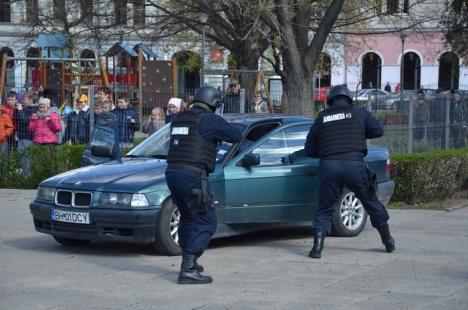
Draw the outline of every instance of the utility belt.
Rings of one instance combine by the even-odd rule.
[[[192,165],[186,164],[170,164],[167,168],[172,169],[188,170],[200,175],[200,188],[192,188],[192,195],[196,196],[198,203],[201,212],[206,212],[210,209],[214,208],[214,198],[212,194],[208,190],[208,180],[206,170]]]

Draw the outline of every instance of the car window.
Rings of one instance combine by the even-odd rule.
[[[166,124],[166,125],[146,139],[132,150],[128,154],[128,155],[140,157],[158,157],[165,158],[167,155],[170,143],[170,124]]]
[[[271,131],[282,124],[278,123],[280,122],[273,122],[271,123],[267,123],[259,124],[253,127],[249,132],[245,138],[240,144],[235,155],[236,155],[250,147],[258,140]]]
[[[288,149],[286,141],[285,131],[281,130],[265,141],[252,151],[260,155],[260,164],[259,166],[280,165],[282,164],[282,158],[288,155]]]
[[[146,139],[127,154],[130,156],[137,157],[147,157],[166,158],[169,149],[171,136],[170,133],[170,124],[167,124],[162,128],[152,135]],[[227,142],[223,142],[217,145],[216,161],[222,161],[226,155],[229,151],[233,144]],[[246,127],[241,124],[234,124],[242,130]]]
[[[285,129],[285,131],[287,142],[288,149],[289,154],[304,148],[304,146],[306,138],[311,126],[310,124],[305,124],[303,125],[299,125],[290,127]]]

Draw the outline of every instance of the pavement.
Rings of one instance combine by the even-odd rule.
[[[397,243],[397,251],[391,254],[385,253],[377,233],[369,224],[357,238],[327,238],[321,260],[307,258],[313,240],[308,229],[277,230],[215,240],[200,261],[215,282],[208,285],[176,285],[180,258],[155,255],[146,246],[115,243],[93,243],[86,247],[65,247],[58,244],[50,236],[35,232],[28,206],[36,191],[0,189],[0,309],[393,309],[468,309],[468,207],[449,211],[419,210],[390,210],[392,231]]]

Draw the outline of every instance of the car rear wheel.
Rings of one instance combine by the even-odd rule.
[[[367,221],[367,214],[361,201],[356,197],[354,193],[347,189],[345,189],[340,199],[340,202],[337,208],[333,214],[332,221],[332,234],[336,236],[348,237],[357,236],[363,229]]]
[[[62,237],[54,236],[52,237],[59,243],[65,246],[84,246],[89,244],[90,242],[90,240],[85,240]]]
[[[158,218],[157,217],[155,242],[150,246],[159,253],[172,256],[181,254],[181,250],[178,243],[179,239],[178,235],[178,231],[180,218],[180,212],[175,204],[171,200],[167,200],[161,207]]]

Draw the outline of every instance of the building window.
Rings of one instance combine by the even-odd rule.
[[[383,0],[374,0],[373,3],[374,3],[374,7],[376,14],[381,14],[382,12],[382,4]]]
[[[421,59],[416,53],[412,52],[404,53],[404,61],[403,84],[403,89],[408,90],[415,90],[420,88],[421,74]]]
[[[387,0],[387,11],[386,9],[387,14],[394,14],[398,12],[398,10],[399,0]]]
[[[93,23],[93,0],[81,0],[81,13],[83,17],[84,15],[84,20],[85,24],[90,25],[94,24]]]
[[[116,25],[126,25],[127,23],[127,0],[114,0],[115,21]]]
[[[459,78],[460,74],[459,57],[453,52],[447,52],[442,54],[439,60],[439,76],[438,87],[445,90],[454,89],[459,89]]]
[[[408,13],[409,11],[409,4],[410,0],[404,0],[403,3],[403,11],[404,13]]]
[[[0,22],[11,22],[11,9],[10,0],[0,0]]]
[[[133,11],[134,9],[133,19],[134,25],[145,25],[145,0],[133,0]]]
[[[65,4],[65,0],[53,0],[53,14],[55,19],[61,21],[65,21],[66,19],[66,13]]]
[[[38,0],[26,0],[26,21],[31,24],[36,24],[38,21],[38,13],[39,9],[38,4]]]
[[[364,55],[362,63],[362,89],[381,89],[381,65],[382,61],[379,55],[373,52],[369,52]]]
[[[459,13],[461,13],[463,4],[463,0],[454,0],[452,4],[452,5],[454,12]]]

